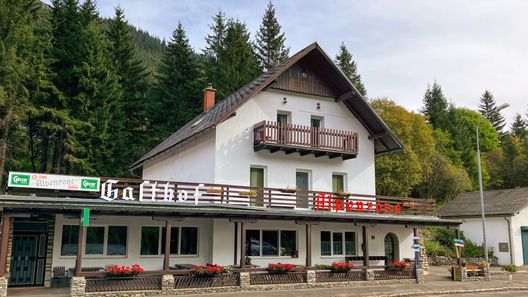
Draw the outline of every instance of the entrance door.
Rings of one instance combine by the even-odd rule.
[[[319,118],[311,118],[311,125],[312,129],[311,138],[311,143],[312,147],[318,147],[319,145],[320,132],[321,124],[321,119]]]
[[[23,221],[18,221],[15,219],[13,226],[13,231],[12,250],[10,271],[9,286],[40,286],[44,285],[44,278],[46,259],[47,237],[47,223],[38,223]]]
[[[288,134],[287,127],[289,122],[288,115],[289,114],[279,113],[277,115],[277,120],[278,128],[277,133],[278,131],[278,143],[288,144]]]
[[[43,285],[44,281],[45,258],[46,240],[46,234],[38,235],[35,234],[31,235],[13,235],[12,252],[12,258],[9,281],[9,286],[30,286]]]
[[[521,227],[521,232],[523,251],[523,261],[524,265],[528,265],[528,227]]]
[[[250,197],[250,205],[255,206],[263,206],[264,199],[263,197],[264,193],[263,189],[264,185],[264,168],[260,167],[251,167],[250,170],[250,187],[252,188],[252,192],[255,192],[256,195],[254,197]]]
[[[308,192],[310,188],[309,185],[309,172],[305,171],[297,171],[296,174],[296,207],[299,208],[308,208],[309,202],[308,204],[308,199],[309,195]]]
[[[391,265],[390,264],[398,259],[398,246],[397,239],[395,235],[391,233],[388,233],[385,237],[384,242],[385,252],[385,256],[387,260],[387,264]]]

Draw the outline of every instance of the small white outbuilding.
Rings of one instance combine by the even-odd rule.
[[[528,188],[514,188],[516,189],[493,190],[484,192],[487,245],[493,249],[495,256],[497,256],[500,265],[513,264],[519,266],[524,265],[528,265]],[[461,231],[464,233],[465,237],[479,244],[483,244],[483,233],[479,192],[468,192],[460,195],[448,203],[439,210],[439,215],[443,218],[455,218],[462,219]]]

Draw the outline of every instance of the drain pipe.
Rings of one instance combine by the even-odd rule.
[[[505,217],[503,218],[507,221],[508,231],[509,250],[510,256],[510,264],[514,265],[515,262],[513,256],[514,255],[513,252],[512,240],[511,223],[511,217]]]

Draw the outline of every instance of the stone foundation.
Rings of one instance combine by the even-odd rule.
[[[456,258],[450,258],[443,256],[433,256],[428,258],[430,260],[430,264],[433,265],[439,266],[440,265],[457,265],[458,263]],[[481,266],[483,261],[485,261],[485,258],[462,258],[462,262],[463,261],[467,264],[479,266]],[[498,259],[490,259],[490,265],[494,266],[498,266]]]
[[[0,297],[6,297],[7,295],[7,291],[8,279],[5,277],[0,277]]]
[[[86,290],[86,281],[85,277],[77,277],[75,276],[71,278],[70,296],[73,297],[83,297],[87,295]],[[124,294],[120,296],[127,296]]]
[[[368,281],[362,281],[339,282],[315,283],[315,270],[307,270],[307,283],[285,284],[261,285],[250,285],[250,276],[248,272],[244,272],[240,273],[240,286],[226,287],[202,288],[174,289],[174,277],[171,275],[164,275],[162,281],[162,290],[144,291],[103,292],[85,293],[86,282],[84,277],[76,277],[72,278],[71,297],[134,297],[180,295],[221,293],[243,291],[261,291],[284,290],[300,289],[319,288],[358,287],[383,285],[407,283],[413,283],[418,281],[414,279],[378,280],[374,280],[374,270],[366,270]]]
[[[464,282],[469,281],[487,281],[491,280],[489,269],[484,269],[483,274],[484,275],[476,276],[468,276],[468,273],[465,267],[455,267],[455,280],[458,281]]]
[[[423,284],[424,282],[424,278],[425,272],[424,274],[424,269],[420,269],[422,268],[416,270],[416,283],[419,284]]]

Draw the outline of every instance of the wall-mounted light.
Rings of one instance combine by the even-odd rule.
[[[319,101],[317,104],[317,109],[319,110],[321,107]]]
[[[285,96],[283,99],[283,104],[286,104],[287,103],[287,99]]]
[[[301,77],[303,78],[307,78],[308,75],[307,72],[303,70],[301,73]]]

